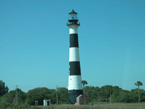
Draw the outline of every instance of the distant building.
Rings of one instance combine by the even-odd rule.
[[[82,95],[79,95],[76,99],[77,104],[76,102],[77,105],[82,105],[86,104],[87,106],[89,104],[89,100],[88,96],[84,95],[86,96]],[[85,101],[84,99],[85,96]],[[84,103],[84,102],[85,102],[86,103]]]
[[[51,104],[51,100],[49,99],[45,100],[47,99],[43,100],[43,105],[46,106],[50,106]]]

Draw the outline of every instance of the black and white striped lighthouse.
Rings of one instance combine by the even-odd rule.
[[[69,70],[68,87],[68,95],[67,104],[75,104],[76,102],[76,97],[77,97],[81,94],[83,94],[83,91],[81,81],[82,80],[81,75],[80,63],[79,52],[78,34],[78,28],[80,25],[80,23],[78,23],[77,14],[73,9],[72,12],[69,13],[69,19],[67,25],[69,28],[70,39],[69,56]]]

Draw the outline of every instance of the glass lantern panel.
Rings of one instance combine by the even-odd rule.
[[[72,14],[70,15],[69,16],[70,21],[71,20],[75,19],[76,20],[77,19],[77,15],[76,14]]]

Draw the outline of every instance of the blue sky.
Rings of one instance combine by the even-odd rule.
[[[17,85],[22,91],[26,92],[37,87],[46,87],[50,89],[55,89],[57,84],[60,87],[68,87],[69,65],[69,29],[66,25],[69,17],[68,13],[74,9],[78,14],[79,21],[81,25],[78,29],[80,59],[82,79],[87,81],[89,86],[101,87],[107,85],[118,86],[125,90],[130,90],[138,87],[133,84],[140,80],[144,85],[139,87],[145,90],[145,19],[145,0],[1,0],[0,3],[0,80],[3,80],[10,90],[15,90]]]

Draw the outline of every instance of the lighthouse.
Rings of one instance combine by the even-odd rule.
[[[80,25],[80,23],[78,23],[77,14],[73,9],[72,12],[69,13],[69,19],[67,25],[69,28],[70,41],[69,52],[69,70],[68,85],[68,89],[67,104],[75,104],[76,102],[76,97],[77,97],[82,94],[83,94],[83,90],[81,82],[82,78],[81,77],[81,73],[80,62],[79,51],[78,34],[78,28]]]

